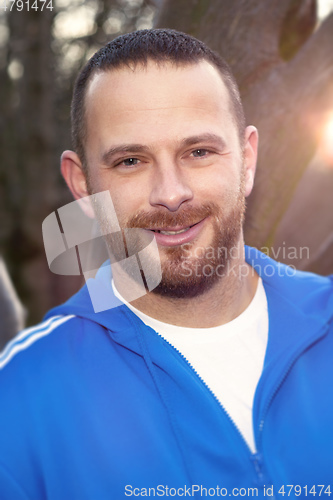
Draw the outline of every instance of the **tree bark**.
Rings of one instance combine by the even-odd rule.
[[[245,232],[247,243],[258,246],[269,246],[273,244],[277,228],[291,200],[299,181],[317,149],[320,138],[320,130],[327,118],[327,111],[333,101],[333,88],[331,84],[333,73],[333,53],[330,48],[333,43],[333,15],[331,15],[321,27],[306,43],[290,62],[280,64],[270,71],[265,78],[255,84],[248,90],[245,100],[245,108],[248,119],[258,126],[260,137],[260,148],[255,186],[249,199]]]
[[[333,14],[316,30],[316,2],[312,0],[271,0],[268,4],[259,0],[165,0],[156,23],[157,27],[173,28],[192,34],[205,42],[224,57],[231,67],[239,85],[247,121],[259,128],[260,145],[255,187],[248,201],[245,229],[246,243],[259,247],[272,245],[280,222],[289,205],[298,182],[317,149],[320,138],[320,131],[327,117],[327,110],[332,108],[333,98],[332,78],[333,74]]]

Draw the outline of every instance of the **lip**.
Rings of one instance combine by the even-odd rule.
[[[155,238],[158,245],[165,246],[169,247],[176,246],[191,242],[198,236],[202,229],[207,219],[207,217],[202,220],[194,225],[187,231],[179,234],[170,235],[154,232],[160,229],[152,230],[146,230],[154,233]],[[163,228],[160,230],[167,231],[179,231],[186,228],[184,227],[171,227],[169,228]]]

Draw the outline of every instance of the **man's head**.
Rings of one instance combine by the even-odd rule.
[[[219,71],[228,91],[230,100],[230,108],[238,130],[241,141],[243,140],[245,125],[244,113],[237,85],[228,65],[219,55],[197,39],[187,34],[168,29],[150,29],[137,31],[120,36],[109,43],[96,52],[81,71],[76,81],[73,94],[71,118],[72,122],[72,137],[74,149],[80,158],[84,169],[88,169],[85,153],[85,145],[87,134],[85,111],[85,99],[87,88],[95,73],[111,71],[124,66],[134,67],[138,65],[146,65],[149,60],[162,64],[168,62],[176,66],[192,65],[204,60],[210,63]]]
[[[164,280],[155,292],[174,297],[187,297],[201,294],[220,279],[232,248],[240,253],[242,246],[242,224],[244,212],[244,198],[252,189],[256,157],[257,134],[253,126],[246,128],[237,89],[226,65],[202,43],[185,34],[164,30],[152,30],[126,35],[116,40],[97,53],[79,76],[73,101],[73,124],[76,152],[65,152],[62,159],[62,172],[75,197],[79,198],[106,190],[110,192],[121,227],[142,228],[143,235],[154,235],[159,249]],[[91,207],[87,200],[86,211],[92,217],[94,211],[102,223],[108,215],[97,207]],[[120,63],[117,58],[117,50],[128,55]]]

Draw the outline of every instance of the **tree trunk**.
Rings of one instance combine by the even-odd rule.
[[[66,288],[73,292],[79,285],[77,278],[63,280],[49,271],[45,255],[41,229],[43,219],[59,206],[59,158],[57,154],[57,138],[55,97],[56,93],[55,60],[52,50],[52,35],[53,13],[45,8],[42,12],[31,9],[19,11],[13,9],[8,18],[10,37],[6,55],[9,62],[15,60],[23,69],[23,75],[14,81],[5,76],[7,102],[2,104],[8,119],[5,129],[6,144],[1,153],[1,177],[3,189],[0,210],[0,218],[4,223],[0,230],[1,246],[17,290],[29,313],[29,322],[34,323],[40,321],[46,310],[63,300],[68,294]]]
[[[255,125],[259,129],[260,145],[255,187],[248,201],[245,229],[246,243],[259,247],[269,247],[273,244],[279,224],[289,205],[299,181],[317,149],[320,138],[320,131],[327,118],[327,110],[333,107],[333,79],[333,13],[316,31],[316,0],[271,0],[268,4],[259,0],[165,0],[155,25],[185,31],[201,39],[225,58],[231,67],[237,79],[244,105],[247,122]]]

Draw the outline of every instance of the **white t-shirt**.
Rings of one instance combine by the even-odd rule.
[[[266,294],[260,277],[254,298],[246,309],[238,317],[226,324],[210,328],[189,328],[181,327],[159,321],[143,313],[125,301],[115,288],[113,281],[112,283],[113,289],[117,297],[129,307],[144,323],[152,328],[182,353],[198,374],[215,395],[240,431],[251,450],[255,452],[255,446],[252,419],[252,411],[254,395],[263,367],[268,338],[268,315]]]

